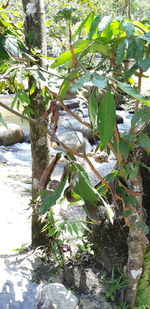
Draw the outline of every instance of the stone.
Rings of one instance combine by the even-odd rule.
[[[23,137],[22,142],[29,143],[31,142],[30,135],[30,131],[28,130],[26,130],[23,135]]]
[[[5,146],[12,145],[16,143],[21,143],[23,139],[23,131],[19,125],[14,123],[8,123],[7,126],[7,128],[3,126],[0,127],[0,144]]]
[[[91,300],[87,298],[81,299],[79,307],[79,309],[112,309],[111,305],[104,299],[102,298],[104,297],[99,297],[99,299],[93,299]]]
[[[70,131],[74,130],[82,133],[84,137],[86,137],[89,141],[93,139],[93,134],[90,129],[80,123],[75,119],[72,117],[68,115],[66,116],[68,117],[60,116],[58,123],[58,132],[67,131],[65,130]],[[89,121],[89,119],[83,119],[85,118],[81,119],[86,122],[87,121]]]
[[[71,149],[75,151],[80,153],[84,153],[85,151],[89,152],[91,148],[91,146],[87,139],[84,138],[81,132],[77,132],[71,131],[69,132],[65,132],[61,134],[58,136],[59,140]],[[52,146],[54,149],[61,150],[61,146],[57,145],[56,143],[52,143]]]
[[[44,285],[42,282],[37,289],[37,293],[36,297],[37,301],[37,307],[41,309],[77,309],[78,307],[78,298],[74,295],[70,292],[72,291],[67,290],[63,284],[59,283],[51,283]]]
[[[63,103],[69,108],[74,108],[79,107],[80,101],[79,99],[70,99],[68,100],[69,99],[63,101]]]
[[[124,122],[123,117],[117,114],[116,113],[116,118],[117,124],[123,124]]]
[[[71,100],[76,98],[77,94],[77,92],[73,92],[70,90],[66,92],[68,93],[65,94],[64,100]]]

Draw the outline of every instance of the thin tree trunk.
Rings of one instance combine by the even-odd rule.
[[[136,295],[137,291],[137,287],[140,279],[143,272],[144,258],[145,249],[148,245],[148,241],[144,233],[143,224],[141,227],[140,225],[140,221],[141,223],[145,221],[143,208],[142,201],[142,196],[138,196],[137,201],[138,199],[138,206],[131,206],[132,212],[133,210],[132,216],[133,214],[136,218],[135,222],[130,224],[128,240],[128,259],[127,264],[125,268],[125,276],[127,279],[128,284],[126,292],[125,299],[130,308],[133,308],[135,305]],[[142,180],[140,176],[138,176],[132,183],[133,189],[140,191],[142,191]]]
[[[45,240],[44,234],[41,233],[41,228],[42,226],[39,220],[39,216],[38,207],[36,204],[37,195],[38,191],[38,183],[41,176],[43,172],[47,166],[49,162],[49,141],[44,129],[44,125],[41,124],[39,125],[32,123],[30,126],[31,141],[32,161],[32,203],[33,207],[32,220],[32,245],[38,245],[42,244]],[[35,48],[39,50],[39,52],[45,55],[47,54],[46,33],[45,25],[44,0],[22,0],[24,10],[25,14],[25,21],[24,26],[26,42],[29,47]],[[34,93],[30,97],[30,106],[33,112],[33,118],[36,119],[43,116],[45,112],[46,108],[44,103],[44,99],[41,94],[41,90],[37,88]],[[32,85],[34,81],[33,77],[29,77],[29,90]],[[39,61],[39,65],[44,68],[44,60]]]

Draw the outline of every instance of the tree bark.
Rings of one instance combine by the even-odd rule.
[[[142,203],[142,196],[137,196],[138,206],[132,206],[131,204],[132,216],[133,214],[136,218],[136,222],[130,224],[128,240],[128,260],[125,269],[125,276],[127,279],[127,286],[125,298],[126,303],[129,305],[129,308],[134,308],[135,304],[136,297],[138,284],[140,279],[143,272],[144,262],[144,256],[145,250],[148,245],[148,241],[144,233],[144,226],[138,226],[137,224],[140,222],[145,222],[145,216]],[[131,184],[133,188],[133,190],[142,192],[142,180],[140,176],[139,176],[133,180]]]
[[[36,202],[38,190],[38,185],[40,178],[43,173],[49,162],[49,149],[50,143],[44,128],[47,124],[42,124],[38,125],[30,122],[31,145],[32,159],[32,203],[33,207],[32,220],[32,245],[42,245],[45,241],[45,236],[41,231],[42,225],[39,219],[39,215],[38,206]],[[28,46],[34,48],[38,49],[41,54],[47,55],[46,33],[45,24],[44,4],[44,0],[22,0],[25,17],[24,27],[26,42]],[[44,99],[41,94],[41,89],[36,88],[35,92],[30,96],[30,107],[33,112],[32,118],[37,119],[40,117],[42,117],[46,110],[46,107],[44,103]],[[34,81],[33,76],[29,77],[29,90],[32,85]],[[44,60],[40,60],[38,64],[42,67],[45,67]]]

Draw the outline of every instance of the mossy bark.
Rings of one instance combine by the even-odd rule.
[[[48,165],[50,156],[49,155],[50,143],[45,129],[47,124],[43,124],[42,125],[40,121],[39,124],[30,123],[31,144],[32,158],[32,206],[33,210],[32,217],[32,245],[39,245],[44,244],[45,240],[45,234],[41,233],[42,225],[39,219],[39,215],[38,206],[36,202],[38,190],[38,183],[43,172]],[[44,4],[44,0],[22,0],[25,17],[24,27],[26,42],[29,47],[38,49],[41,54],[45,55],[47,54],[46,35],[45,23]],[[41,89],[36,88],[35,92],[30,96],[30,107],[33,113],[31,117],[37,120],[45,114],[46,108],[44,101],[44,99],[41,94]],[[29,76],[29,88],[33,85],[34,79],[32,76]],[[37,62],[40,66],[45,68],[44,60],[40,60]]]

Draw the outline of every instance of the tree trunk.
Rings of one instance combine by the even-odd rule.
[[[41,245],[45,240],[44,234],[41,233],[41,228],[42,226],[39,217],[38,207],[36,203],[37,196],[38,190],[38,183],[41,176],[43,172],[47,166],[49,162],[49,148],[50,144],[46,133],[43,124],[38,125],[36,124],[30,123],[31,144],[32,160],[32,203],[33,207],[32,220],[32,245]],[[46,33],[45,24],[44,3],[44,0],[22,0],[24,12],[25,12],[25,19],[24,26],[26,42],[29,47],[35,48],[39,50],[43,55],[47,55]],[[46,107],[44,103],[44,99],[41,94],[41,89],[37,88],[34,93],[30,97],[30,106],[33,112],[33,118],[36,119],[43,116],[46,110]],[[29,90],[34,81],[33,77],[29,77]],[[44,67],[44,60],[38,62],[41,67]]]
[[[125,299],[130,308],[133,308],[135,305],[136,296],[138,284],[142,274],[143,273],[144,259],[145,248],[147,247],[148,243],[148,241],[144,233],[144,226],[139,223],[145,222],[145,215],[143,209],[142,200],[142,196],[138,196],[137,198],[138,202],[138,206],[131,206],[132,213],[136,218],[135,222],[130,224],[128,240],[128,259],[127,264],[125,268],[125,276],[127,279],[128,284],[126,292]],[[142,180],[140,176],[138,176],[132,183],[133,190],[142,192]]]

